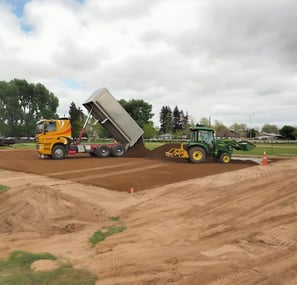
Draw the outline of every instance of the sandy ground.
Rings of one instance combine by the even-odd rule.
[[[297,284],[297,257],[296,253],[297,229],[297,158],[270,162],[267,166],[257,165],[251,162],[233,161],[228,165],[212,162],[197,165],[182,161],[175,161],[150,157],[128,157],[119,159],[73,158],[62,161],[42,160],[35,157],[33,151],[12,151],[0,151],[0,184],[10,186],[10,190],[0,194],[0,257],[7,257],[10,252],[17,249],[33,252],[50,252],[62,260],[71,262],[74,266],[87,269],[98,275],[97,285],[164,284],[292,284]],[[102,226],[109,226],[115,223],[109,217],[118,217],[128,227],[124,232],[111,236],[93,248],[87,239]],[[136,192],[132,194],[128,191],[133,181]]]

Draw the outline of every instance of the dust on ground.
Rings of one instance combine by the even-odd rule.
[[[29,150],[27,154],[15,155],[26,151],[0,152],[0,163],[2,169],[4,157],[14,159],[16,171],[8,170],[0,171],[0,184],[10,186],[10,190],[0,194],[0,257],[6,257],[12,251],[18,249],[33,252],[49,252],[62,260],[71,262],[76,267],[87,269],[98,275],[97,285],[164,284],[227,284],[297,284],[296,257],[297,225],[296,158],[273,162],[266,166],[244,163],[240,167],[223,171],[217,166],[229,166],[211,162],[199,165],[177,161],[170,161],[145,157],[129,157],[115,161],[125,164],[124,170],[132,170],[134,166],[141,167],[151,166],[151,170],[143,168],[139,173],[144,172],[151,180],[160,178],[161,182],[167,167],[183,165],[178,170],[189,171],[188,165],[194,168],[198,174],[205,166],[204,176],[197,174],[177,181],[173,177],[170,182],[156,186],[149,186],[131,194],[126,191],[115,191],[114,187],[106,188],[86,183],[78,183],[75,178],[90,176],[93,168],[106,166],[113,173],[114,159],[99,160],[81,157],[81,161],[74,166],[74,158],[56,162],[54,168],[51,160],[32,159],[30,163],[41,162],[39,173],[32,173],[30,164],[25,164],[26,157],[33,155]],[[118,217],[128,228],[123,232],[109,237],[92,248],[87,239],[97,230],[114,222],[109,217]],[[56,173],[71,171],[73,175],[80,167],[89,174],[80,177],[79,172],[70,179],[62,178]],[[155,167],[162,172],[155,176],[153,164],[168,165]],[[48,168],[49,176],[45,176],[45,162],[49,163]],[[115,172],[114,176],[115,184],[119,184],[119,177]],[[98,179],[104,180],[108,178],[107,174]],[[239,161],[230,166],[239,166]],[[172,172],[172,176],[178,176],[177,172]],[[104,173],[97,169],[98,175]],[[211,171],[212,167],[219,172]]]

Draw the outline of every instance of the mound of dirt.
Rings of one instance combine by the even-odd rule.
[[[156,148],[153,150],[148,150],[144,145],[140,144],[138,144],[129,149],[126,155],[128,157],[143,157],[153,159],[157,159],[166,160],[165,152],[169,150],[174,147],[176,147],[176,148],[180,146],[180,144],[172,143],[168,143]]]
[[[169,144],[165,144],[157,148],[156,148],[150,152],[147,156],[147,158],[154,159],[162,159],[166,160],[169,159],[165,156],[165,152],[169,151],[172,148],[179,148],[180,146],[180,144],[174,143],[167,143]]]
[[[62,193],[55,189],[47,186],[27,184],[8,191],[4,193],[0,194],[0,214],[1,218],[0,229],[0,233],[34,232],[41,236],[50,236],[54,234],[61,234],[75,232],[83,229],[88,224],[94,222],[98,223],[107,221],[107,218],[102,208],[83,201],[75,197]]]

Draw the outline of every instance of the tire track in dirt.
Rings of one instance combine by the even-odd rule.
[[[122,158],[95,158],[85,154],[78,154],[74,156],[70,156],[63,160],[41,159],[37,157],[35,150],[24,150],[20,151],[14,150],[0,152],[0,168],[16,171],[38,174],[68,180],[78,181],[84,184],[89,184],[117,191],[128,191],[133,186],[139,191],[155,188],[161,185],[165,185],[179,181],[187,180],[192,178],[203,177],[217,173],[228,172],[254,166],[253,162],[232,161],[227,165],[219,163],[206,161],[207,162],[195,164],[179,159],[170,159],[165,156],[165,151],[169,149],[172,145],[164,145],[152,151],[139,146],[132,150],[128,151],[126,156]],[[157,167],[145,168],[141,171],[142,167],[156,164],[165,163],[167,167]],[[98,175],[109,172],[114,174],[114,176],[110,175],[102,177]],[[138,169],[137,172],[125,172],[131,169]],[[82,179],[77,178],[82,177]]]
[[[93,217],[94,224],[77,232],[57,232],[53,235],[38,241],[31,239],[31,246],[19,246],[30,238],[30,233],[15,235],[0,234],[0,243],[3,248],[29,248],[33,251],[48,251],[68,260],[78,267],[88,269],[97,274],[100,278],[97,284],[118,285],[144,284],[207,285],[213,284],[228,285],[276,284],[289,285],[296,284],[297,274],[297,220],[297,196],[296,187],[297,159],[264,166],[257,166],[226,173],[219,173],[205,177],[192,176],[190,180],[173,183],[132,194],[122,193],[75,183],[63,185],[62,180],[50,178],[52,188],[33,192],[26,191],[32,186],[19,184],[18,192],[20,201],[7,199],[10,190],[1,195],[6,214],[17,205],[24,205],[25,213],[30,210],[33,196],[35,208],[30,214],[34,217],[39,217],[40,221],[47,222],[44,216],[50,216],[54,226],[58,223],[63,226],[79,221],[84,224]],[[87,238],[100,227],[96,215],[101,213],[101,222],[108,222],[107,215],[116,213],[127,227],[125,231],[109,237],[94,248],[88,248]],[[191,165],[173,161],[172,165],[179,165],[184,171],[181,176],[185,176],[188,169],[198,171],[222,166],[217,164]],[[51,167],[59,165],[61,171],[74,170],[72,162],[80,160],[70,160],[62,164],[51,161]],[[138,177],[142,173],[132,172],[131,175],[107,176],[101,180],[118,179],[118,185],[123,184],[124,176]],[[145,163],[149,160],[140,159],[138,166],[145,167],[158,164],[160,161]],[[156,168],[155,175],[165,175],[164,168]],[[47,182],[44,176],[35,181],[40,186]],[[85,168],[90,168],[89,164],[94,162],[83,158]],[[155,168],[143,170],[142,175],[149,175]],[[57,205],[61,211],[61,218],[55,216]],[[76,219],[67,214],[71,207],[74,212]],[[51,212],[44,206],[50,198]],[[120,170],[127,171],[138,168],[133,166]],[[107,166],[112,165],[116,160],[106,161]],[[170,169],[172,177],[179,174]],[[85,213],[93,208],[92,213]],[[27,208],[26,198],[30,204]],[[78,208],[84,211],[77,213]]]
[[[104,166],[98,167],[86,168],[73,170],[63,171],[48,173],[47,172],[47,176],[59,176],[71,174],[75,174],[79,173],[80,174],[84,172],[89,172],[99,170],[113,169],[114,168],[125,167],[135,165],[138,163],[136,162],[130,162],[126,163],[122,163],[121,166],[115,165]]]
[[[113,240],[114,245],[119,241],[119,246],[114,246],[114,254],[123,253],[123,258],[118,261],[113,259],[110,252],[104,254],[105,269],[97,268],[103,278],[101,282],[113,280],[122,285],[128,285],[130,280],[136,280],[141,284],[149,281],[153,284],[167,284],[171,275],[172,284],[218,284],[222,285],[237,284],[267,284],[279,276],[290,273],[290,280],[295,280],[296,276],[295,267],[297,257],[291,257],[297,248],[296,241],[297,228],[295,222],[297,197],[294,186],[296,181],[296,176],[290,174],[296,173],[297,167],[284,163],[276,167],[265,167],[259,166],[244,170],[237,171],[235,175],[241,178],[239,183],[233,180],[233,173],[227,174],[220,174],[209,177],[168,185],[160,196],[150,196],[150,200],[138,206],[126,210],[122,216],[127,223],[128,231]],[[108,271],[114,266],[121,274],[116,278],[113,271]],[[143,269],[140,271],[131,271],[133,265]],[[170,276],[163,275],[165,269],[167,264]],[[282,264],[278,270],[273,269],[278,263]],[[142,250],[145,248],[151,248],[149,253]],[[155,252],[159,252],[159,258],[155,258]],[[113,260],[109,268],[109,257]],[[247,182],[252,178],[252,186]],[[150,260],[154,260],[155,264],[150,264]],[[269,244],[270,235],[273,242]],[[282,180],[282,188],[278,184]],[[290,284],[280,282],[276,284]],[[126,239],[129,231],[129,240]],[[287,177],[284,182],[282,177]],[[219,186],[222,181],[224,186]],[[130,253],[126,248],[131,248]],[[140,246],[141,250],[136,249]],[[135,262],[131,264],[134,258]]]
[[[137,172],[140,172],[148,170],[153,169],[159,168],[166,167],[166,164],[162,163],[161,164],[157,164],[141,167],[135,168],[133,169],[121,170],[114,172],[105,173],[89,175],[81,177],[76,178],[72,178],[73,181],[80,182],[88,180],[90,180],[93,178],[102,178],[106,177],[113,176],[113,177],[118,175],[129,174]]]

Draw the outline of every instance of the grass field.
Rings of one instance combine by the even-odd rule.
[[[297,143],[295,144],[274,144],[268,143],[266,144],[262,143],[258,143],[260,144],[256,144],[256,148],[249,152],[241,151],[234,150],[234,154],[237,155],[262,155],[265,150],[267,155],[282,156],[297,156]],[[0,147],[0,149],[10,149],[14,148],[19,149],[35,149],[35,144],[33,143],[19,143],[14,146],[4,147]],[[169,142],[145,142],[145,146],[147,149],[152,150],[163,145]]]
[[[234,151],[234,154],[247,155],[263,155],[264,151],[265,151],[267,155],[280,156],[297,156],[297,144],[266,144],[260,143],[262,144],[256,144],[256,148],[255,148],[249,152],[239,151]]]

